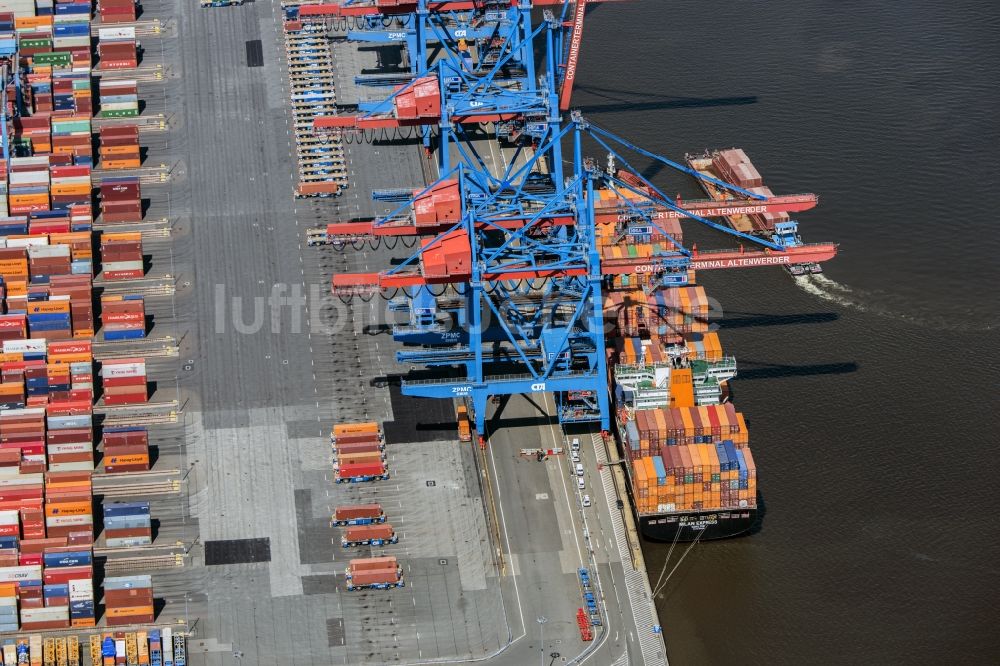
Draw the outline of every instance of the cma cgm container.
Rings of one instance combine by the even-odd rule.
[[[397,543],[398,538],[390,524],[374,524],[372,525],[359,525],[348,527],[342,537],[341,542],[344,548],[367,545],[378,546]]]
[[[380,504],[375,503],[371,504],[352,505],[337,507],[334,514],[331,522],[331,526],[365,525],[384,522],[386,517]]]

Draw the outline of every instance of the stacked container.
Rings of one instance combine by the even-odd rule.
[[[92,627],[96,625],[96,609],[93,579],[78,579],[69,581],[69,602],[71,627]]]
[[[734,148],[715,152],[712,157],[712,168],[723,180],[744,188],[762,187],[763,183],[761,176],[742,149]]]
[[[67,1],[59,1],[55,6],[53,25],[53,48],[57,50],[70,50],[85,49],[88,54],[88,66],[89,64],[89,52],[91,47],[90,36],[90,23],[91,9],[90,0],[69,0]]]
[[[139,168],[140,164],[140,150],[138,125],[125,125],[123,126],[106,126],[100,128],[100,146],[99,151],[101,168],[106,170]]]
[[[99,44],[98,45],[99,60],[98,68],[102,70],[125,69],[135,69],[138,65],[136,45],[136,35],[134,27],[117,27],[107,28],[101,27],[98,33]]]
[[[99,84],[100,112],[101,117],[108,118],[137,117],[139,113],[137,82],[133,80],[111,80],[102,78]]]
[[[45,408],[26,408],[24,409],[11,409],[0,412],[0,445],[3,450],[11,450],[19,452],[20,456],[19,468],[23,471],[29,469],[38,472],[44,471],[46,462],[45,453]],[[18,483],[24,482],[23,478]]]
[[[152,623],[154,619],[153,594],[151,577],[147,575],[122,577],[109,577],[104,580],[104,597],[106,618],[108,626],[118,626],[134,624],[145,624]]]
[[[98,0],[98,7],[101,23],[105,24],[120,23],[128,23],[136,21],[136,4],[135,0]]]
[[[125,548],[152,544],[152,534],[149,501],[129,503],[105,503],[103,507],[105,538],[105,545],[110,548]]]
[[[68,166],[62,167],[65,177],[74,176],[87,178],[84,180],[64,181],[64,185],[76,185],[72,188],[68,187],[57,188],[55,181],[56,174],[53,172],[53,196],[69,194],[74,194],[73,203],[89,202],[91,194],[90,171],[89,166],[92,162],[92,135],[90,114],[77,116],[55,117],[51,118],[51,138],[53,154],[71,156],[75,158],[87,158],[78,166]]]
[[[64,339],[72,337],[72,329],[69,299],[62,299],[37,302],[29,302],[27,309],[28,325],[31,338]],[[50,248],[44,246],[39,248],[29,248],[29,257],[32,250],[52,249],[61,248],[66,252],[62,255],[52,255],[46,256],[46,261],[64,261],[68,267],[69,259],[69,248],[62,246],[57,246]],[[36,258],[32,258],[33,266]]]
[[[34,157],[11,158],[11,172],[7,174],[8,186],[8,214],[16,214],[50,210],[49,186],[50,188],[49,161],[48,156]],[[48,134],[48,127],[46,122],[46,140],[49,141]],[[33,146],[39,137],[35,136],[33,140]]]
[[[104,455],[103,460],[106,473],[119,473],[150,470],[150,462],[147,429],[140,427],[124,427],[120,428],[105,428],[103,432],[103,439]]]
[[[103,178],[100,187],[102,221],[106,223],[136,223],[142,221],[142,214],[140,182],[138,177],[119,177],[115,178]]]
[[[129,233],[106,233],[101,236],[101,259],[103,276],[105,280],[124,280],[141,278],[144,273],[141,233],[137,232]]]
[[[92,408],[88,399],[85,407],[82,403],[75,407],[62,407],[59,403],[51,404],[47,407],[47,417],[46,450],[49,471],[91,471],[94,467]]]
[[[45,517],[46,535],[51,536],[66,536],[72,532],[88,531],[93,534],[93,498],[90,472],[50,472],[45,475]]]
[[[145,335],[145,314],[143,297],[139,295],[119,296],[102,296],[101,301],[102,312],[101,316],[104,339],[108,341],[135,339],[142,339]]]
[[[18,628],[19,619],[17,603],[17,584],[9,582],[7,583],[0,583],[0,632],[16,632]],[[2,550],[6,552],[6,547]]]
[[[140,404],[148,401],[145,359],[141,358],[130,358],[104,361],[101,370],[104,405]]]

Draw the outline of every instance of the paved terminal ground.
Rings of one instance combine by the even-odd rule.
[[[344,251],[304,246],[305,229],[333,220],[380,212],[368,197],[374,188],[417,187],[433,176],[433,167],[412,144],[346,146],[352,182],[341,198],[317,202],[292,198],[296,170],[279,8],[268,3],[202,10],[196,4],[149,0],[142,19],[162,19],[160,34],[141,38],[149,58],[140,74],[148,200],[145,246],[150,262],[149,279],[134,287],[146,296],[152,324],[148,346],[167,350],[149,361],[155,401],[173,404],[177,423],[150,426],[157,471],[169,471],[179,491],[152,495],[156,552],[176,555],[185,565],[152,570],[160,623],[185,623],[191,630],[190,663],[376,664],[487,660],[503,664],[570,662],[582,655],[595,664],[644,663],[638,632],[649,632],[649,617],[633,618],[628,592],[642,583],[626,577],[613,529],[615,505],[598,479],[591,439],[584,436],[585,490],[580,491],[567,458],[558,455],[541,462],[519,455],[520,449],[566,445],[550,417],[552,405],[515,397],[500,407],[486,452],[455,441],[454,404],[401,397],[396,379],[408,369],[397,365],[384,301],[344,303],[327,295],[330,276],[337,271],[380,271],[408,253],[401,244]],[[385,427],[391,480],[364,484],[333,484],[328,434],[333,422],[378,419]],[[337,504],[380,501],[401,539],[383,548],[343,549],[329,518]],[[395,554],[403,564],[406,587],[390,591],[346,592],[342,572],[351,556]],[[604,630],[589,644],[581,641],[574,614],[583,604],[576,576],[581,565],[592,570],[603,594]],[[338,80],[348,80],[377,54],[338,42]],[[259,40],[263,66],[248,66],[248,42]],[[582,493],[591,495],[592,507],[581,507]]]

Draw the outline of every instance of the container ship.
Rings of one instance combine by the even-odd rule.
[[[685,158],[689,167],[709,179],[718,179],[765,197],[774,198],[774,193],[765,185],[759,172],[741,148],[731,148],[723,150],[706,151],[700,155],[686,154]],[[727,216],[723,218],[730,227],[740,232],[778,241],[785,245],[801,245],[796,222],[792,220],[787,212],[768,212],[764,211]],[[723,202],[735,199],[733,193],[704,178],[696,178],[699,184],[712,200]],[[786,270],[793,275],[815,274],[822,273],[822,267],[818,262],[785,265]]]
[[[609,380],[615,411],[616,433],[640,530],[647,539],[665,542],[716,539],[740,535],[751,529],[757,518],[757,474],[744,417],[729,399],[728,381],[736,375],[736,359],[724,354],[718,333],[710,329],[708,297],[703,287],[695,284],[694,269],[667,277],[616,276],[604,286]],[[630,237],[626,246],[619,243],[628,233],[628,220],[599,225],[605,255],[653,253],[682,238],[680,222],[662,219],[657,232]],[[599,207],[616,207],[616,202],[601,200]],[[598,209],[598,220],[611,220]]]

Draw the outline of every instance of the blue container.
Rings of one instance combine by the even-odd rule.
[[[19,545],[18,541],[18,537],[14,536],[0,536],[0,549],[6,550],[7,549],[17,549]]]
[[[140,502],[122,503],[118,502],[112,503],[105,503],[103,507],[105,517],[121,517],[139,515],[148,515],[150,512],[150,503],[148,502]]]
[[[69,597],[69,584],[50,584],[44,586],[43,594],[43,598],[60,597]]]
[[[661,456],[654,456],[653,461],[655,472],[657,477],[658,485],[665,485],[666,481],[666,471]]]
[[[43,562],[45,567],[61,567],[84,566],[92,565],[92,554],[88,551],[77,551],[79,552],[61,553],[49,553],[43,555]]]
[[[70,613],[93,613],[95,606],[95,602],[92,600],[78,600],[70,602]]]
[[[149,516],[134,516],[132,517],[117,517],[105,518],[104,523],[105,530],[132,529],[151,528],[151,520]]]
[[[32,308],[29,304],[29,309],[28,319],[29,323],[41,323],[70,321],[70,313],[54,313],[32,312]]]
[[[102,432],[109,433],[134,432],[143,432],[147,431],[147,427],[137,426],[119,426],[115,427],[105,427]]]
[[[29,323],[29,331],[33,333],[53,331],[67,331],[71,329],[69,322],[41,322]]]
[[[104,339],[110,341],[141,339],[145,337],[145,330],[142,328],[135,328],[137,329],[109,330],[104,330]]]
[[[89,415],[72,415],[68,416],[49,416],[47,419],[47,425],[49,430],[73,429],[87,428],[92,426],[92,417]]]

